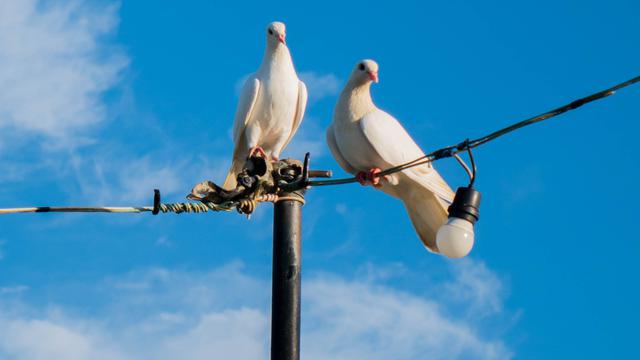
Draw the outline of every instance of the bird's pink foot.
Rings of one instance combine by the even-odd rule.
[[[376,175],[383,171],[379,168],[375,167],[366,172],[361,171],[356,174],[356,178],[359,183],[364,186],[370,183],[372,185],[377,188],[381,187],[382,185],[380,182],[382,177],[387,181],[387,175],[381,177]]]
[[[382,185],[380,182],[381,179],[377,174],[383,171],[379,168],[375,167],[370,169],[367,175],[368,178],[372,185],[377,188],[381,187]]]
[[[254,146],[256,147],[251,148],[249,152],[249,156],[247,157],[252,157],[257,153],[266,159],[268,157],[264,149],[259,146]]]
[[[274,162],[275,162],[279,161],[279,157],[275,155],[272,155],[271,157],[271,161]]]

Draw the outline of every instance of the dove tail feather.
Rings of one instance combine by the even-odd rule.
[[[242,170],[242,164],[241,162],[234,159],[227,176],[222,187],[226,190],[232,190],[236,188],[237,184],[237,177],[238,173]]]
[[[399,197],[403,202],[416,232],[427,249],[433,252],[439,252],[436,243],[436,234],[438,230],[448,219],[448,203],[450,203],[451,199],[444,200],[437,194],[433,192],[419,183],[414,182],[398,193]]]
[[[232,158],[232,163],[230,169],[222,187],[226,190],[232,190],[236,188],[237,184],[237,175],[241,172],[247,157],[249,149],[246,144],[246,139],[243,131],[236,140],[236,142]]]
[[[417,194],[403,202],[413,225],[423,244],[432,252],[439,252],[436,243],[436,234],[438,230],[447,220],[448,214],[441,201],[438,200],[435,195],[427,190],[423,189]]]

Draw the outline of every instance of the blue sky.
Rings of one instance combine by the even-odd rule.
[[[0,5],[0,203],[0,207],[43,205],[149,205],[154,187],[162,189],[165,201],[182,201],[193,185],[205,179],[223,181],[231,153],[230,131],[240,80],[259,66],[264,49],[264,26],[274,20],[284,20],[295,65],[309,89],[310,101],[302,128],[284,155],[298,157],[311,150],[313,165],[343,176],[323,141],[336,98],[354,63],[369,57],[380,63],[380,83],[372,88],[376,104],[398,118],[426,151],[473,137],[639,75],[640,3],[632,1],[442,2],[325,2],[313,5],[296,2],[217,3],[208,1],[150,2],[4,0]],[[453,262],[425,251],[398,201],[359,185],[311,189],[304,208],[303,273],[303,356],[308,359],[633,358],[640,300],[637,259],[640,254],[635,212],[640,196],[634,192],[640,173],[634,147],[638,130],[640,89],[635,86],[602,101],[487,144],[476,151],[479,170],[477,186],[484,196],[474,249],[468,259]],[[155,359],[229,357],[260,360],[268,354],[272,210],[265,204],[249,219],[232,214],[167,215],[43,214],[4,215],[0,217],[0,358]],[[446,160],[435,165],[453,187],[465,185],[465,174],[454,161]]]

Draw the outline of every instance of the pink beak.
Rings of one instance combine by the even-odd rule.
[[[280,43],[281,42],[282,44],[286,44],[285,41],[285,36],[284,34],[280,34],[278,37]]]
[[[379,79],[378,78],[378,73],[376,72],[369,72],[369,76],[372,81],[376,83],[378,83]]]

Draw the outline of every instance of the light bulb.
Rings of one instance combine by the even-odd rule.
[[[454,217],[450,217],[445,225],[441,226],[437,233],[436,240],[437,247],[442,254],[450,258],[460,258],[466,256],[471,250],[474,244],[474,237],[473,224],[466,220]]]
[[[448,209],[449,217],[447,222],[441,226],[436,235],[436,244],[440,253],[450,258],[460,258],[466,256],[472,250],[474,243],[474,224],[479,220],[479,208],[481,197],[480,193],[470,186],[468,187],[461,187],[457,189],[454,199],[451,205]]]

